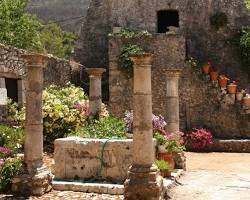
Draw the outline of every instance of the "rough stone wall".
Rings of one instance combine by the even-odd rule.
[[[239,28],[246,24],[250,24],[249,15],[245,5],[244,0],[175,0],[128,0],[124,1],[116,0],[92,0],[90,4],[85,22],[83,24],[76,54],[77,59],[83,64],[89,67],[95,66],[103,66],[108,67],[108,56],[107,51],[108,45],[108,35],[114,26],[118,26],[138,30],[147,30],[152,33],[157,32],[157,11],[162,10],[175,9],[179,11],[180,19],[180,28],[187,40],[187,54],[196,58],[204,62],[209,60],[216,64],[222,71],[227,73],[235,79],[240,77],[244,85],[248,86],[247,77],[241,71],[239,61],[234,49],[226,42],[235,32]],[[229,21],[227,26],[217,31],[210,25],[209,16],[218,11],[226,12]]]
[[[121,47],[127,44],[137,44],[143,47],[149,51],[155,54],[152,69],[152,81],[153,103],[153,112],[157,114],[161,114],[166,117],[167,110],[166,101],[166,77],[164,73],[167,68],[183,68],[179,86],[180,106],[180,123],[182,131],[195,127],[206,127],[212,131],[217,138],[231,139],[232,138],[250,138],[250,131],[249,111],[243,109],[240,103],[231,103],[227,100],[228,96],[223,95],[219,87],[212,84],[208,77],[201,79],[194,72],[191,66],[185,63],[185,39],[179,35],[156,34],[151,37],[137,39],[126,39],[118,37],[111,37],[110,40],[109,50],[110,64],[109,70],[110,76],[109,82],[110,86],[110,97],[109,108],[112,114],[117,116],[124,117],[124,111],[132,109],[133,102],[132,97],[133,79],[127,79],[119,69],[118,58]]]
[[[123,117],[124,112],[127,110],[131,110],[133,105],[132,100],[132,95],[133,79],[127,79],[125,75],[119,70],[118,61],[118,57],[120,53],[120,49],[125,45],[132,44],[136,44],[142,47],[149,52],[154,53],[154,58],[152,66],[152,84],[153,106],[153,112],[156,114],[161,114],[166,116],[166,100],[165,95],[166,91],[165,74],[166,69],[173,68],[183,68],[185,59],[185,39],[181,35],[175,34],[156,34],[151,37],[144,37],[140,39],[128,39],[113,37],[110,38],[109,53],[110,62],[109,73],[109,90],[110,94],[109,107],[111,113],[117,116]]]
[[[21,79],[25,79],[25,64],[22,58],[21,59],[21,54],[25,53],[25,50],[18,49],[10,46],[7,46],[0,44],[0,76],[8,78]],[[44,71],[44,86],[48,86],[48,85],[53,83],[57,85],[66,85],[64,84],[70,81],[74,83],[71,76],[72,76],[72,70],[75,74],[77,70],[79,75],[80,73],[80,66],[67,60],[61,59],[54,57],[50,57],[47,68]]]
[[[224,95],[221,90],[217,85],[212,84],[208,76],[202,79],[197,76],[194,72],[191,66],[187,65],[182,72],[182,76],[180,80],[179,90],[180,100],[180,121],[181,129],[184,130],[189,129],[195,127],[205,127],[212,131],[215,137],[219,138],[228,139],[239,139],[250,138],[250,115],[249,110],[245,110],[240,102],[231,101],[229,95]]]

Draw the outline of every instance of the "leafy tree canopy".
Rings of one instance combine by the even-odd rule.
[[[56,56],[61,57],[67,58],[70,54],[75,42],[76,37],[73,33],[69,33],[62,30],[57,24],[50,22],[46,25],[43,25],[41,21],[40,22],[36,16],[27,13],[26,10],[28,0],[0,0],[0,43],[11,45],[16,47],[33,51],[50,53]]]

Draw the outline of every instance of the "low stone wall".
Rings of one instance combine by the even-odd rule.
[[[250,153],[250,141],[249,139],[243,140],[222,140],[216,139],[213,144],[208,147],[204,149],[204,151],[211,152],[226,152],[243,153]]]
[[[55,179],[84,179],[97,178],[114,181],[120,182],[125,180],[127,175],[128,168],[132,163],[132,139],[122,140],[93,139],[85,139],[81,138],[71,137],[72,138],[57,139],[55,142],[55,151],[54,155],[55,163]]]
[[[44,85],[46,86],[53,83],[57,85],[63,85],[69,81],[74,82],[73,77],[75,78],[77,70],[80,78],[80,69],[81,71],[80,65],[74,62],[67,60],[51,56],[48,62],[48,64],[45,70],[44,71]],[[11,46],[7,46],[2,44],[0,44],[0,77],[18,79],[25,79],[26,69],[24,61],[21,57],[22,54],[26,53],[26,51],[21,49],[16,48]]]

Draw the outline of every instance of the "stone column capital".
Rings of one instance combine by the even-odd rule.
[[[165,73],[165,74],[167,77],[168,78],[180,78],[180,77],[182,70],[178,69],[167,69]]]
[[[89,76],[101,77],[104,72],[106,72],[106,69],[102,68],[88,68],[84,70],[88,73]]]
[[[30,54],[24,54],[20,56],[27,62],[27,67],[41,68],[45,68],[46,64],[47,66],[48,59],[49,57],[45,55],[41,54],[32,53]]]
[[[135,65],[142,67],[148,66],[150,65],[151,67],[153,59],[153,54],[149,53],[145,53],[143,54],[132,54],[128,57],[134,62]]]

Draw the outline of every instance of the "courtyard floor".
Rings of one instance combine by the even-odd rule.
[[[179,181],[179,185],[173,188],[169,193],[171,200],[250,200],[250,154],[228,153],[186,153],[187,159],[187,172]]]
[[[186,153],[187,159],[187,172],[179,179],[178,184],[169,191],[169,195],[172,200],[250,200],[250,154],[228,153]],[[53,191],[41,197],[31,197],[27,198],[21,197],[14,197],[10,195],[0,195],[0,200],[15,200],[20,199],[39,200],[37,199],[46,200],[74,200],[78,199],[89,200],[122,200],[123,196],[113,196],[104,194],[100,195],[96,194],[89,194],[78,192],[71,192]],[[51,161],[50,157],[46,157],[45,161],[47,165],[50,165]]]

